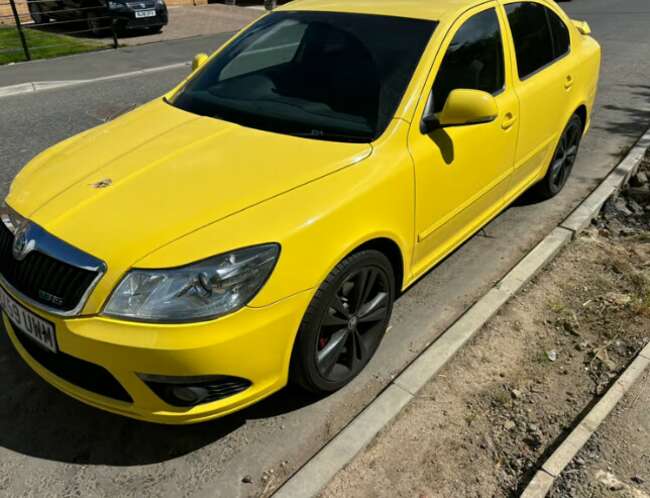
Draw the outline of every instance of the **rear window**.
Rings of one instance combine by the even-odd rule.
[[[566,25],[558,15],[547,9],[547,14],[553,37],[554,54],[556,58],[560,57],[569,52],[570,44],[570,37],[568,29]]]
[[[506,5],[505,7],[514,42],[519,78],[524,79],[568,52],[569,48],[569,36],[568,29],[564,23],[556,14],[546,7],[540,4],[532,2],[519,2]]]
[[[381,135],[394,115],[436,25],[433,21],[374,15],[316,12],[277,12],[264,17],[239,37],[216,57],[173,98],[172,105],[193,113],[229,121],[251,127],[311,138],[342,141],[371,141]]]

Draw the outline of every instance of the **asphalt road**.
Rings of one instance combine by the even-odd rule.
[[[253,496],[269,494],[368,403],[400,371],[564,217],[612,169],[623,152],[640,136],[650,122],[650,6],[646,0],[577,0],[562,5],[575,17],[587,19],[603,48],[604,56],[599,99],[590,135],[585,139],[572,179],[560,197],[546,203],[530,203],[525,196],[419,282],[399,299],[390,331],[372,363],[360,377],[343,390],[327,398],[319,400],[288,389],[251,408],[227,418],[192,427],[165,427],[140,423],[98,411],[70,399],[39,380],[19,359],[4,334],[0,334],[0,377],[5,388],[0,393],[0,495],[69,496]],[[184,70],[173,70],[149,75],[0,99],[0,194],[4,195],[13,176],[26,161],[51,144],[101,122],[108,115],[161,94],[181,78]],[[251,483],[241,482],[248,475]]]

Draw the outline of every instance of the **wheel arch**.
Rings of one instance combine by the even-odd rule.
[[[395,280],[395,295],[397,296],[401,293],[404,283],[404,258],[399,244],[392,239],[387,237],[376,237],[361,244],[345,256],[342,260],[351,255],[366,250],[376,250],[386,256],[393,268]]]
[[[572,115],[578,115],[582,121],[582,125],[583,133],[586,129],[587,125],[588,113],[586,105],[583,103],[578,106],[578,107],[574,112]]]

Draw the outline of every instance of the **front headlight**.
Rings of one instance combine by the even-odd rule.
[[[104,310],[105,315],[135,320],[157,322],[189,322],[211,319],[237,310],[246,305],[258,292],[271,274],[279,255],[280,247],[276,244],[267,244],[238,250],[217,256],[181,268],[154,270],[132,270],[124,277],[111,296]]]

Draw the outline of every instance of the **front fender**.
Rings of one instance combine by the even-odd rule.
[[[406,278],[410,264],[413,242],[414,183],[412,163],[405,146],[408,124],[397,120],[387,132],[388,138],[376,145],[373,154],[357,164],[235,214],[190,234],[152,253],[133,265],[140,268],[160,268],[177,266],[242,247],[268,242],[279,242],[282,247],[281,256],[270,279],[249,305],[253,307],[265,306],[297,293],[319,286],[336,264],[360,245],[375,238],[387,238],[393,240],[401,250]]]

